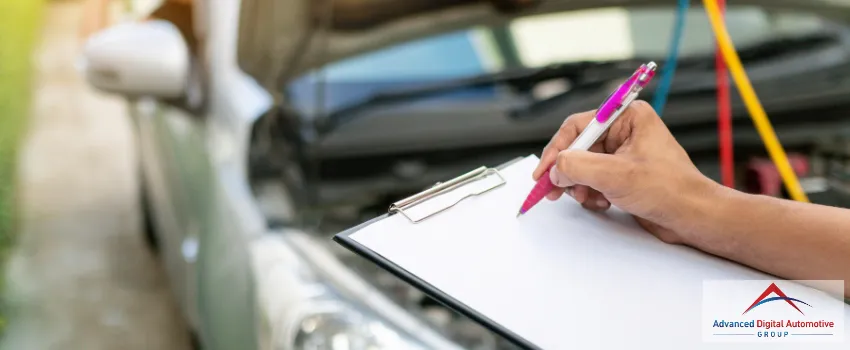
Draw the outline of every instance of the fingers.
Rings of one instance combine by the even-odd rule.
[[[624,110],[620,118],[623,120],[629,120],[628,124],[639,127],[651,124],[660,121],[660,118],[650,104],[642,100],[635,100]]]
[[[614,153],[629,139],[644,139],[648,137],[655,137],[651,134],[657,133],[659,127],[663,129],[666,127],[654,110],[647,102],[640,100],[636,100],[628,106],[618,120],[611,125],[607,136],[603,142],[606,153]]]
[[[575,150],[561,151],[557,158],[555,170],[558,174],[558,179],[564,179],[573,184],[588,186],[606,194],[617,190],[617,185],[627,181],[628,175],[633,169],[632,163],[624,158],[609,154]]]
[[[575,185],[575,186],[568,188],[563,191],[569,195],[584,207],[584,208],[595,211],[603,211],[610,208],[610,202],[605,198],[603,194],[596,190],[584,185]]]
[[[568,189],[556,188],[546,195],[547,200],[548,199],[554,201],[560,198]]]
[[[587,198],[589,194],[589,189],[587,186],[577,185],[578,186],[573,186],[571,191],[570,192],[573,198],[580,203],[583,203]]]
[[[572,115],[564,121],[559,129],[542,152],[539,164],[533,173],[533,178],[536,182],[544,172],[553,166],[559,152],[567,148],[576,138],[579,134],[589,123],[595,115],[596,111],[593,110]]]
[[[603,194],[596,190],[588,187],[588,195],[586,199],[581,203],[584,208],[595,211],[604,211],[610,208],[610,202],[605,198]]]
[[[576,184],[563,174],[555,169],[550,172],[550,181],[557,187],[563,188],[570,187]],[[600,143],[595,143],[588,151],[595,152],[604,152],[604,146]]]
[[[644,101],[636,100],[624,111],[624,115],[621,118],[624,122],[612,124],[612,131],[616,126],[616,130],[617,137],[613,137],[607,142],[612,143],[613,148],[618,148],[627,138],[640,139],[651,137],[661,129],[666,129],[666,127],[650,104]]]
[[[566,188],[562,191],[558,187],[546,198],[557,200],[563,193],[567,193],[586,208],[591,210],[600,211],[606,210],[610,205],[607,199],[598,191],[584,185],[575,185],[570,179],[563,175],[555,168],[550,174],[555,173],[553,183],[557,185],[561,185]],[[602,145],[598,143],[593,145],[590,150],[592,152],[603,152],[604,150]]]
[[[564,176],[560,174],[554,167],[550,172],[550,181],[557,186],[548,194],[546,198],[552,200],[557,200],[565,193],[567,193],[581,203],[585,202],[586,193],[593,190],[584,186],[572,186],[575,184]],[[598,143],[592,146],[590,150],[592,152],[603,152],[604,150],[602,144]],[[580,197],[576,197],[577,194]]]
[[[587,208],[594,210],[604,210],[610,207],[610,203],[599,190],[606,193],[606,188],[616,185],[618,178],[615,174],[623,173],[628,168],[625,164],[616,169],[618,162],[627,163],[624,159],[605,157],[595,157],[584,154],[589,152],[581,152],[575,157],[571,151],[568,155],[564,152],[593,118],[596,112],[595,110],[572,115],[567,118],[544,149],[539,163],[533,174],[533,180],[538,180],[546,171],[551,169],[549,176],[556,188],[545,197],[551,200],[557,200],[566,192]],[[628,139],[634,136],[633,133],[652,132],[652,123],[659,123],[660,119],[650,105],[643,101],[634,101],[619,120],[613,124],[608,134],[613,136],[604,137],[591,148],[591,152],[614,153]]]
[[[557,168],[554,168],[549,172],[550,180],[556,188],[566,188],[574,185],[575,183],[570,180],[565,174],[557,170]]]

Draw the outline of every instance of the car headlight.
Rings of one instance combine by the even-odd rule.
[[[314,238],[297,231],[289,231],[280,234],[268,235],[252,243],[252,256],[255,274],[258,313],[262,327],[259,331],[259,343],[264,350],[369,350],[390,349],[394,350],[417,349],[460,349],[460,347],[446,339],[424,323],[393,303],[378,291],[344,266],[323,246],[317,243]]]
[[[423,349],[422,345],[412,340],[403,338],[396,330],[390,328],[384,323],[367,317],[353,310],[347,310],[343,307],[335,311],[318,312],[307,316],[302,319],[294,338],[293,344],[296,349],[322,350],[351,349]]]

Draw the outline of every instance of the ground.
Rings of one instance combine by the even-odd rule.
[[[159,263],[143,242],[137,188],[137,157],[131,125],[121,100],[96,93],[87,87],[75,71],[75,62],[80,51],[79,27],[80,5],[76,2],[52,2],[46,9],[41,44],[35,55],[34,98],[31,117],[19,160],[19,197],[22,203],[18,245],[8,263],[8,296],[12,311],[9,327],[0,347],[4,349],[168,350],[189,349],[189,338]]]

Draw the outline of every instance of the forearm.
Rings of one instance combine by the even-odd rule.
[[[708,252],[787,279],[806,280],[845,280],[845,297],[850,297],[850,210],[747,194],[726,188],[718,189],[713,205],[706,207],[700,225],[694,227],[689,244]]]

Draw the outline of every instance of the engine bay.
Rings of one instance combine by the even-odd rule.
[[[331,237],[337,233],[385,213],[392,203],[437,183],[483,165],[496,166],[516,158],[539,153],[547,140],[484,147],[351,158],[308,160],[298,157],[298,146],[281,138],[266,139],[267,144],[261,148],[256,141],[252,161],[252,186],[270,227],[295,227],[315,234],[342,262],[400,306],[422,319],[454,341],[469,349],[512,349],[516,347],[495,334],[464,317],[444,307],[396,277],[332,242]],[[813,202],[828,205],[850,207],[850,132],[839,132],[817,139],[795,139],[785,147],[793,167],[800,177],[803,186]],[[762,147],[752,142],[739,142],[735,150],[737,188],[748,192],[787,198],[778,173]],[[719,182],[720,174],[717,155],[710,142],[690,142],[683,142],[697,167],[706,175]],[[707,125],[670,128],[679,139],[696,132],[711,133],[715,129]],[[739,118],[737,124],[740,135],[748,136],[747,119]],[[801,129],[790,124],[790,118],[779,118],[778,129]],[[816,134],[810,130],[805,134]]]

